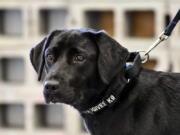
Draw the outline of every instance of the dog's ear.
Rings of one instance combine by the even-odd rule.
[[[39,81],[44,79],[41,77],[44,76],[45,72],[44,74],[44,69],[45,59],[44,57],[45,51],[48,47],[50,43],[50,42],[55,34],[58,34],[62,31],[57,30],[55,31],[53,31],[50,35],[46,37],[37,45],[33,48],[31,49],[30,54],[30,59],[33,66],[35,70],[38,74],[38,79]]]
[[[33,67],[38,74],[39,67],[40,69],[41,58],[43,51],[44,50],[42,50],[45,43],[46,42],[46,38],[44,38],[41,42],[31,49],[30,54],[30,59],[33,66]]]
[[[46,41],[47,43],[47,38],[44,38],[41,42],[31,49],[30,54],[30,60],[33,66],[33,67],[37,73],[38,74],[39,74],[42,61],[43,61],[44,50],[43,49],[45,45]],[[40,74],[45,74],[43,72]],[[41,79],[39,80],[38,78],[39,82]]]
[[[96,42],[99,49],[98,66],[100,75],[102,79],[106,84],[110,83],[110,82],[119,72],[123,70],[126,62],[126,60],[129,54],[128,50],[120,45],[118,42],[113,39],[108,35],[104,32],[102,31],[100,31],[96,33]]]

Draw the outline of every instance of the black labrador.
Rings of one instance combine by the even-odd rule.
[[[58,102],[68,104],[77,109],[81,114],[89,131],[93,135],[180,135],[180,74],[176,73],[171,73],[159,72],[142,68],[137,54],[130,66],[126,66],[131,53],[103,31],[95,31],[83,29],[66,29],[64,30],[58,30],[53,32],[32,49],[30,53],[30,58],[33,66],[39,76],[39,80],[43,80],[45,101],[54,103]]]

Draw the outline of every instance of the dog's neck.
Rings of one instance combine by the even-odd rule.
[[[82,111],[80,112],[86,114],[90,114],[92,115],[97,112],[101,111],[105,108],[112,106],[116,103],[121,93],[127,86],[127,85],[131,85],[128,83],[134,80],[134,78],[136,78],[138,76],[141,69],[141,62],[140,55],[137,53],[132,53],[130,56],[130,60],[128,61],[134,62],[130,65],[125,64],[125,68],[120,71],[119,72],[110,83],[103,97],[96,104],[92,106],[88,109],[84,111]]]
[[[104,91],[103,94],[104,92],[103,97],[101,94],[101,98],[95,102],[96,103],[92,105],[86,110],[81,111],[80,113],[93,115],[95,113],[101,111],[107,107],[113,106],[118,99],[120,94],[123,90],[127,84],[128,83],[128,79],[126,79],[123,77],[122,76],[122,72],[118,74],[112,81]]]
[[[117,130],[117,128],[111,125],[113,125],[111,122],[116,120],[118,116],[118,115],[122,114],[123,110],[127,110],[124,108],[127,108],[128,104],[130,104],[131,101],[127,101],[128,97],[130,97],[130,94],[134,87],[135,87],[136,81],[136,76],[137,78],[141,70],[141,65],[140,56],[138,56],[134,58],[134,62],[135,61],[132,66],[125,66],[125,72],[121,71],[112,81],[109,85],[108,89],[106,91],[105,95],[103,99],[111,98],[110,103],[111,101],[112,103],[112,104],[101,106],[102,100],[95,106],[95,108],[92,107],[85,112],[81,112],[81,114],[84,119],[87,126],[89,130],[92,135],[102,135],[106,134],[105,129],[110,128],[111,128],[111,131],[115,130]],[[113,97],[109,97],[113,94],[115,93],[115,98]],[[132,100],[133,100],[133,98],[129,98]],[[113,135],[113,133],[110,134]],[[127,80],[129,79],[130,81]],[[113,127],[108,127],[111,126]]]
[[[131,101],[127,100],[131,95],[130,95],[136,83],[136,80],[132,80],[129,85],[125,86],[124,90],[123,88],[122,90],[119,97],[115,103],[112,106],[108,107],[105,108],[97,112],[92,114],[82,113],[81,114],[85,121],[85,123],[89,131],[92,135],[102,135],[106,134],[105,131],[105,129],[110,128],[109,126],[112,126],[111,128],[112,132],[114,130],[118,130],[114,127],[112,125],[112,122],[116,120],[114,119],[119,119],[121,117],[123,111],[126,110],[127,106],[129,106],[129,105]],[[132,100],[134,100],[134,98],[129,98]],[[113,134],[114,133],[110,134],[113,135]],[[118,116],[119,118],[117,118]]]

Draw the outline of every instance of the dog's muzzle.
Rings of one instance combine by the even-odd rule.
[[[55,97],[56,93],[58,92],[59,86],[59,82],[55,80],[47,80],[49,81],[45,81],[44,84],[44,95],[46,102],[47,103],[52,102],[50,101],[55,102],[56,102]]]

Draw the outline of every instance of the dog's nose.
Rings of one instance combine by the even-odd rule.
[[[59,86],[59,82],[54,80],[48,80],[50,81],[45,81],[44,85],[44,89],[49,91],[50,90],[57,90]]]

